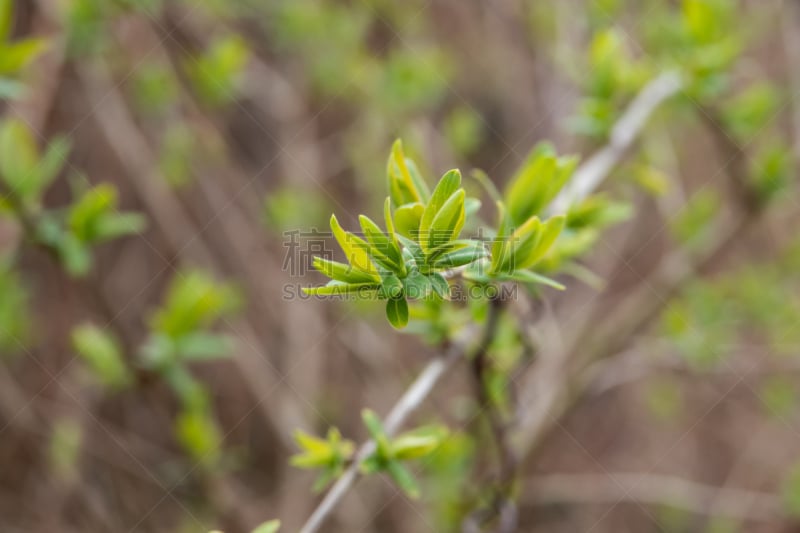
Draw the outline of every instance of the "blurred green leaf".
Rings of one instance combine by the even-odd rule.
[[[229,356],[234,347],[234,343],[232,338],[228,336],[219,334],[203,332],[194,332],[181,336],[176,342],[175,349],[182,359],[188,361],[195,361],[212,360]]]
[[[0,75],[7,75],[17,73],[43,52],[47,46],[47,41],[41,39],[32,38],[21,40],[13,43],[0,46]]]
[[[25,283],[8,258],[0,258],[0,315],[0,348],[5,353],[10,354],[24,350],[30,338],[32,319],[30,312],[29,294]]]
[[[570,177],[577,163],[577,158],[558,158],[552,146],[546,143],[535,146],[519,170],[511,179],[506,189],[505,196],[505,203],[508,209],[508,214],[513,224],[522,225],[534,215],[539,215],[556,196]]]
[[[78,464],[84,436],[82,427],[76,420],[68,418],[60,418],[53,424],[52,433],[49,444],[49,456],[50,464],[56,476],[66,480],[74,480],[78,474]]]
[[[671,228],[674,235],[679,242],[693,246],[697,246],[703,243],[709,236],[713,221],[720,208],[720,198],[716,192],[706,188],[693,194],[684,207],[672,221]]]
[[[399,460],[412,460],[428,456],[438,448],[448,435],[447,430],[441,426],[429,426],[419,428],[405,433],[391,440],[392,456]]]
[[[481,116],[473,109],[469,107],[456,107],[447,117],[443,125],[444,133],[449,143],[456,152],[464,155],[468,155],[474,152],[481,142],[483,134],[483,124]]]
[[[407,469],[398,461],[391,460],[386,465],[386,470],[395,483],[402,489],[409,498],[414,499],[418,499],[420,495],[420,490],[418,485],[411,472]]]
[[[175,425],[175,429],[178,440],[192,459],[204,468],[211,469],[217,465],[221,456],[221,445],[222,437],[216,422],[206,409],[192,408],[185,409],[178,415]]]
[[[281,522],[278,520],[270,520],[272,521],[265,522],[255,528],[251,533],[277,533],[281,526]]]
[[[777,90],[771,84],[761,82],[750,86],[725,104],[723,108],[723,120],[726,127],[730,129],[737,138],[745,142],[750,142],[756,134],[760,132],[774,116],[779,107],[780,101]]]
[[[783,499],[786,510],[789,515],[796,518],[800,518],[800,465],[796,465],[790,469],[783,485]]]
[[[325,439],[318,438],[300,430],[296,431],[294,436],[301,452],[291,457],[290,462],[295,467],[307,469],[318,469],[322,470],[315,486],[315,490],[321,490],[331,481],[343,473],[345,465],[352,457],[356,448],[352,441],[342,439],[340,432],[335,428],[330,428]]]
[[[73,235],[82,243],[99,243],[130,234],[137,233],[143,230],[145,226],[145,218],[137,213],[117,213],[118,195],[116,188],[112,184],[103,183],[88,190],[69,208],[69,227]]]
[[[72,330],[72,340],[73,348],[89,367],[92,372],[100,382],[109,387],[117,389],[124,387],[130,383],[131,378],[124,360],[118,343],[112,334],[92,324],[83,324]]]
[[[176,275],[168,291],[165,302],[153,317],[152,322],[155,330],[175,338],[208,326],[213,322],[231,313],[240,306],[241,300],[239,292],[231,285],[214,281],[211,277],[198,271],[190,271]]]
[[[238,90],[243,72],[250,55],[246,42],[239,35],[230,35],[215,38],[202,55],[191,59],[186,62],[186,70],[201,101],[209,106],[214,107],[226,104],[234,100],[238,95]]]

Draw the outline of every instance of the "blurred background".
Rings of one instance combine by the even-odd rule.
[[[329,302],[299,297],[299,288],[324,281],[308,267],[332,211],[352,230],[361,212],[379,220],[386,191],[386,158],[397,137],[431,183],[449,168],[481,169],[501,188],[537,142],[550,140],[559,153],[587,157],[607,143],[615,121],[648,81],[667,69],[689,67],[702,81],[660,108],[602,188],[627,208],[624,220],[578,244],[580,255],[558,278],[568,290],[547,290],[531,305],[529,322],[540,349],[502,337],[495,355],[523,362],[509,388],[525,410],[536,400],[535,354],[577,335],[602,353],[564,380],[563,400],[546,411],[547,426],[519,466],[519,532],[800,532],[800,418],[799,409],[800,246],[793,163],[800,154],[800,3],[793,0],[402,0],[4,0],[0,57],[3,126],[0,141],[0,173],[19,158],[47,158],[49,146],[68,154],[28,208],[5,197],[0,232],[0,532],[245,532],[267,519],[281,518],[284,532],[297,531],[318,502],[313,473],[290,467],[295,428],[322,435],[332,425],[359,443],[368,437],[358,414],[367,406],[384,415],[437,350],[426,338],[392,330],[375,302]],[[469,432],[470,382],[457,365],[413,419],[443,421],[453,429],[442,453],[418,470],[423,499],[411,500],[380,476],[362,480],[321,530],[333,532],[459,532],[480,484],[484,445]],[[771,200],[764,212],[738,208],[737,174]],[[60,233],[47,224],[66,212],[72,233]],[[700,267],[688,269],[674,258],[704,257]],[[162,364],[176,350],[186,355],[186,365]],[[719,227],[735,235],[716,246]],[[618,310],[638,320],[612,323]],[[479,195],[479,182],[466,180],[467,188]]]

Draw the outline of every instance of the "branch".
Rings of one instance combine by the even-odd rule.
[[[664,257],[651,275],[639,284],[612,309],[604,310],[602,322],[594,328],[580,333],[563,348],[540,354],[539,366],[533,368],[531,374],[520,390],[530,391],[520,404],[528,409],[522,415],[514,442],[520,457],[529,458],[548,431],[574,403],[588,383],[575,382],[573,372],[578,364],[586,365],[623,352],[630,340],[652,322],[666,303],[694,276],[703,273],[730,249],[759,219],[760,212],[745,213],[731,227],[725,228],[697,261],[689,263],[683,251],[677,250]]]
[[[388,436],[394,435],[402,426],[408,418],[425,400],[439,380],[455,362],[461,359],[463,352],[463,347],[469,340],[452,344],[445,353],[430,362],[420,374],[392,409],[383,423]],[[361,463],[375,451],[375,444],[374,440],[369,440],[360,447],[352,463],[344,473],[331,488],[322,501],[301,529],[299,533],[313,533],[317,531],[358,479]],[[467,333],[466,337],[472,336]]]
[[[657,77],[647,84],[631,103],[611,130],[609,143],[582,164],[575,172],[567,185],[552,203],[550,210],[556,213],[563,213],[574,203],[583,199],[596,189],[606,178],[613,169],[624,157],[626,153],[638,137],[652,113],[663,103],[683,88],[683,81],[676,71],[668,71]]]
[[[553,202],[552,211],[564,213],[572,203],[585,197],[598,187],[620,161],[638,136],[647,120],[656,108],[684,87],[679,74],[669,71],[652,80],[632,102],[613,128],[609,144],[594,155],[578,168],[566,188]],[[391,411],[384,423],[388,434],[392,434],[400,428],[407,418],[425,399],[438,381],[456,361],[460,360],[463,351],[457,342],[445,354],[431,361]],[[360,447],[351,465],[331,488],[300,531],[300,533],[316,533],[357,480],[360,465],[374,450],[375,442],[369,441]],[[454,270],[447,277],[454,277],[459,272]]]
[[[624,501],[676,507],[700,514],[745,520],[772,521],[781,516],[781,499],[774,494],[735,488],[722,488],[668,475],[626,473],[613,473],[606,475],[560,474],[541,476],[528,481],[534,489],[523,501],[535,505],[547,505],[557,503],[617,504]]]

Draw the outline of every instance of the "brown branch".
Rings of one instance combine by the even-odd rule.
[[[392,409],[383,423],[388,436],[394,435],[402,426],[410,415],[423,403],[439,380],[444,376],[449,368],[463,357],[464,346],[472,336],[471,331],[464,336],[464,340],[454,343],[446,350],[444,354],[432,360],[419,375]],[[370,439],[359,448],[352,463],[344,473],[337,480],[301,529],[299,533],[313,533],[318,531],[328,517],[338,505],[359,477],[361,464],[375,451],[376,443]]]
[[[774,494],[743,489],[719,487],[668,475],[625,473],[612,473],[607,475],[581,474],[554,474],[536,477],[527,481],[532,490],[522,497],[522,502],[530,505],[575,504],[595,504],[615,505],[624,501],[681,508],[698,514],[746,520],[773,522],[782,515],[781,498]]]
[[[499,519],[497,533],[507,533],[517,530],[517,511],[512,499],[512,494],[516,483],[518,458],[509,440],[508,422],[490,395],[487,379],[490,369],[489,350],[496,335],[500,317],[503,309],[503,301],[495,298],[490,300],[486,324],[483,335],[472,360],[472,373],[475,384],[479,412],[484,415],[489,425],[490,433],[498,455],[499,469],[493,490],[491,516],[486,520]]]

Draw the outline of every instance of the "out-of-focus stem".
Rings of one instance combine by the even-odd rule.
[[[604,181],[611,171],[624,157],[626,153],[640,134],[647,121],[656,109],[667,100],[678,93],[685,84],[677,71],[666,71],[647,84],[631,103],[612,129],[608,144],[585,161],[575,172],[570,181],[549,207],[552,213],[563,213],[574,203],[588,196]]]
[[[455,343],[442,355],[431,361],[419,375],[409,388],[395,405],[386,418],[384,424],[387,435],[391,436],[397,432],[407,419],[425,400],[438,382],[450,367],[454,363],[462,357],[463,349],[463,343]],[[375,444],[374,440],[369,440],[359,448],[352,463],[326,494],[322,501],[312,514],[299,533],[313,533],[319,530],[323,523],[341,501],[357,480],[362,462],[375,451]]]

